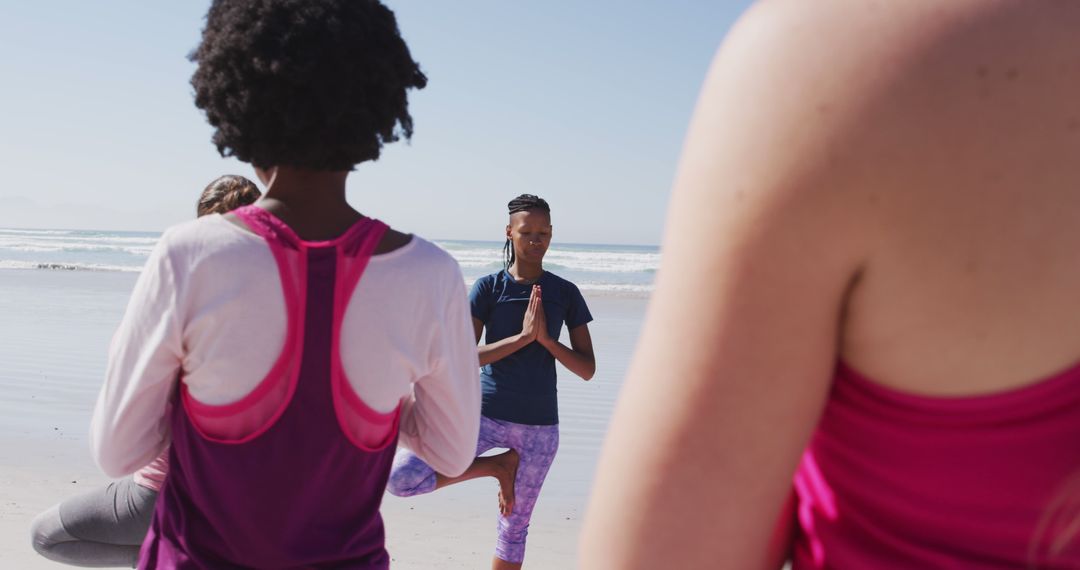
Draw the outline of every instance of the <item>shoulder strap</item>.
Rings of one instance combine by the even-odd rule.
[[[254,205],[247,205],[231,211],[240,219],[255,233],[273,244],[284,246],[293,249],[300,249],[302,242],[296,233],[279,219],[267,211]]]

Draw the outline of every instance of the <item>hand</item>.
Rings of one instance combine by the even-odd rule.
[[[538,311],[536,307],[540,306],[539,287],[534,285],[531,292],[527,308],[523,319],[522,330],[520,337],[526,344],[532,342],[537,339],[539,329],[537,325],[537,313],[540,312],[540,319],[544,316],[542,310]]]
[[[535,284],[534,289],[534,294],[536,298],[536,307],[534,321],[536,329],[536,341],[546,347],[550,344],[553,340],[549,333],[546,322],[546,314],[543,307],[541,286]]]

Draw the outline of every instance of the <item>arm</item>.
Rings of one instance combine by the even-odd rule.
[[[169,441],[168,409],[181,368],[182,356],[182,326],[177,305],[177,271],[170,262],[167,250],[168,236],[168,232],[159,242],[138,279],[121,323],[110,344],[105,381],[96,403],[90,430],[90,441],[93,458],[109,477],[119,477],[133,472],[149,463],[165,449]]]
[[[644,326],[601,457],[583,532],[581,567],[599,569],[705,568],[717,564],[740,569],[779,568],[787,552],[790,510],[785,509],[797,463],[823,408],[837,356],[845,301],[865,258],[867,214],[853,185],[832,163],[849,150],[838,122],[819,118],[819,104],[845,108],[841,91],[851,83],[833,78],[851,63],[833,55],[858,53],[832,44],[814,52],[796,38],[820,43],[831,34],[844,42],[842,31],[794,21],[770,22],[753,13],[723,46],[705,84],[685,146],[669,209],[662,267]],[[774,5],[766,2],[754,9],[755,14]]]
[[[546,323],[542,319],[537,332],[537,342],[543,346],[564,366],[573,373],[587,381],[593,377],[596,367],[590,332],[587,324],[578,326],[568,331],[572,347],[567,347],[549,335],[546,328]]]
[[[494,343],[479,346],[479,360],[481,367],[498,361],[512,354],[537,339],[538,330],[537,323],[537,315],[540,302],[537,288],[534,287],[529,300],[529,304],[525,314],[521,333],[503,339]],[[473,324],[477,343],[479,343],[484,323],[473,316]]]
[[[535,340],[520,332],[518,335],[511,336],[491,344],[478,345],[480,367],[500,360],[519,350]]]
[[[455,270],[453,275],[443,279],[454,284],[444,303],[444,310],[433,331],[429,359],[433,363],[428,374],[416,382],[412,395],[403,402],[400,436],[402,443],[438,472],[448,476],[459,476],[471,463],[475,457],[480,417],[480,394],[476,348],[463,281],[459,270]]]

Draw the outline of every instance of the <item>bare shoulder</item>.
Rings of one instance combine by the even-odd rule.
[[[993,52],[1064,41],[1076,44],[1074,29],[1080,20],[1080,4],[1066,0],[1033,2],[1018,2],[1014,0],[955,0],[948,2],[933,0],[910,0],[903,2],[890,2],[886,0],[824,0],[816,2],[802,2],[798,0],[759,0],[746,12],[733,29],[730,38],[768,48],[766,55],[801,54],[808,62],[824,52],[830,55],[825,64],[829,67],[863,59],[874,59],[890,53],[901,57],[964,51],[976,47]]]
[[[1076,81],[1080,76],[1080,35],[1074,33],[1080,23],[1080,3],[1065,1],[1030,2],[971,0],[940,1],[828,0],[804,3],[797,0],[762,0],[749,9],[729,34],[717,59],[717,66],[743,72],[742,79],[751,79],[750,87],[789,88],[775,92],[774,97],[803,100],[825,97],[849,104],[900,101],[918,95],[947,97],[965,89],[988,100],[988,81],[1002,80],[1020,84],[1052,79]],[[854,107],[840,108],[816,99],[809,105],[813,110],[830,112],[859,110]]]
[[[1010,159],[1028,153],[1035,140],[1069,149],[1069,131],[1080,132],[1080,118],[1075,107],[1080,88],[1080,2],[955,1],[915,0],[894,3],[882,0],[764,0],[754,5],[733,29],[719,51],[702,92],[689,139],[703,143],[689,147],[683,161],[712,161],[734,180],[754,181],[762,198],[785,200],[793,194],[811,197],[817,209],[858,202],[868,206],[864,219],[879,227],[882,196],[898,194],[897,199],[911,201],[913,188],[923,189],[928,199],[943,186],[977,187],[969,181],[956,180],[957,173],[984,171],[1001,154]]]
[[[769,227],[796,228],[808,217],[824,219],[812,237],[829,237],[827,252],[857,246],[860,279],[847,298],[841,351],[845,361],[895,386],[930,393],[943,387],[968,394],[1040,375],[1046,363],[1075,362],[1074,289],[1080,275],[1068,268],[1080,236],[1074,217],[1080,200],[1072,190],[1080,180],[1080,104],[1080,3],[1065,1],[1022,2],[999,0],[821,1],[765,0],[748,13],[721,51],[713,78],[735,94],[745,84],[750,92],[719,97],[769,109],[747,118],[734,115],[724,125],[747,123],[746,134],[730,146],[738,172],[756,172],[762,193],[787,206]],[[948,345],[954,358],[947,363],[933,356]],[[1026,303],[1023,319],[1004,309]],[[1066,338],[1068,347],[1056,346],[1046,338]],[[1054,276],[1033,280],[1031,275],[1051,272]],[[963,385],[956,378],[979,378]]]
[[[792,97],[814,96],[813,108],[822,113],[877,111],[888,104],[907,104],[932,114],[952,100],[991,107],[1009,105],[1006,86],[1019,94],[1080,81],[1080,36],[1075,32],[1080,24],[1080,3],[1065,1],[1030,2],[973,0],[939,1],[828,0],[809,3],[796,0],[765,0],[755,5],[736,27],[722,53],[751,64],[764,81],[781,82],[798,88],[786,91]],[[836,106],[823,99],[834,98]]]

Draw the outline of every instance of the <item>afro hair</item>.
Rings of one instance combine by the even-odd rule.
[[[411,137],[413,125],[406,90],[425,87],[427,80],[401,37],[393,12],[376,0],[214,0],[207,15],[201,42],[189,57],[198,65],[192,79],[196,106],[204,111],[215,132],[212,139],[221,156],[231,156],[260,168],[282,166],[329,171],[352,170],[357,163],[378,159],[383,144]]]

